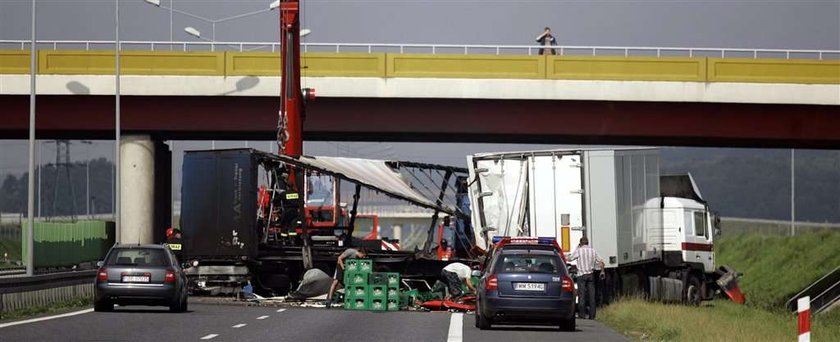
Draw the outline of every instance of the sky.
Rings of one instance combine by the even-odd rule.
[[[683,0],[398,0],[311,0],[302,2],[302,26],[313,31],[303,41],[313,43],[345,43],[529,45],[545,26],[550,26],[560,45],[597,46],[840,50],[840,0],[792,0],[782,1],[738,0],[687,1]],[[204,37],[212,36],[211,21],[256,11],[264,10],[248,17],[218,22],[214,39],[218,41],[278,42],[278,12],[268,10],[270,0],[162,0],[160,8],[139,0],[120,0],[120,35],[122,40],[144,40],[169,41],[170,29],[176,41],[197,41],[182,30],[189,25],[201,31]],[[37,38],[41,40],[114,40],[114,0],[37,0]],[[454,165],[465,165],[465,155],[479,152],[538,149],[549,147],[543,145],[366,143],[305,142],[305,153],[312,155],[331,155],[411,160]],[[0,0],[0,40],[25,40],[30,38],[31,0]],[[26,141],[7,141],[0,138],[0,175],[25,171],[27,158]],[[110,158],[113,154],[113,142],[101,141],[90,145],[73,146],[75,160],[100,157]],[[212,142],[176,142],[176,152],[186,149],[208,149]],[[171,26],[169,6],[209,20],[200,20],[174,12]],[[45,162],[54,157],[54,146],[43,144]],[[246,142],[217,142],[217,147],[244,147]],[[268,149],[269,142],[249,142],[249,146]],[[179,175],[179,161],[173,170]]]
[[[709,1],[657,0],[425,0],[310,0],[302,3],[302,26],[313,30],[305,41],[328,43],[412,43],[528,45],[545,26],[551,27],[560,45],[591,46],[643,46],[707,48],[840,49],[840,0],[715,0]],[[141,0],[120,0],[120,34],[122,40],[151,40],[168,41],[170,36],[169,11],[163,7],[172,7],[210,20],[266,9],[262,14],[217,23],[216,41],[278,41],[277,11],[267,11],[271,0],[162,0],[160,9]],[[52,40],[112,40],[114,36],[114,0],[37,0],[37,39]],[[31,0],[0,0],[0,39],[30,39]],[[176,42],[197,40],[183,32],[183,27],[192,26],[201,31],[203,36],[210,37],[211,24],[174,12],[172,29]]]

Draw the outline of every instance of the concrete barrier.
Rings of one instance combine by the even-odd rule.
[[[29,51],[11,50],[0,50],[0,74],[30,74],[30,55]]]
[[[707,82],[778,83],[819,84],[840,84],[840,61],[833,60],[829,61],[812,60],[760,59],[726,58],[708,58],[708,69]]]
[[[589,56],[547,56],[547,79],[593,80],[649,81],[683,81],[702,82],[706,81],[706,58],[648,57],[611,57]]]
[[[225,60],[223,52],[187,52],[153,51],[121,51],[121,74],[128,75],[181,75],[204,76],[223,76],[225,72]],[[58,50],[43,50],[38,52],[38,74],[56,74],[109,75],[114,74],[115,66],[115,56],[114,51],[101,50],[93,51]]]
[[[301,57],[301,72],[303,76],[314,77],[386,77],[385,62],[385,53],[304,53]],[[280,76],[281,59],[279,53],[255,52],[226,52],[225,75],[230,76]]]
[[[423,77],[446,78],[467,78],[471,79],[490,78],[525,79],[542,79],[546,78],[545,56],[485,55],[466,55],[444,54],[439,55],[423,54],[387,54],[387,77]]]

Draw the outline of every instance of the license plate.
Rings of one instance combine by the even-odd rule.
[[[147,283],[151,280],[149,276],[123,276],[122,278],[122,282],[137,283]]]
[[[545,291],[545,284],[543,283],[515,283],[514,285],[514,289],[518,291]]]

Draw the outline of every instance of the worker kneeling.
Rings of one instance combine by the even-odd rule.
[[[462,283],[466,285],[470,291],[475,292],[475,287],[472,283],[471,278],[471,268],[463,263],[455,262],[444,267],[441,272],[442,281],[447,285],[449,294],[446,299],[454,299],[462,296],[463,292],[461,288]]]

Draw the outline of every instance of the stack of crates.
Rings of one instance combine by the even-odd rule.
[[[344,275],[345,287],[345,309],[354,310],[389,311],[399,311],[401,306],[399,292],[400,277],[399,273],[387,272],[372,272],[373,266],[371,260],[359,259],[349,259],[345,261],[345,271]]]
[[[385,310],[390,311],[399,311],[401,306],[400,303],[400,293],[399,289],[400,285],[400,277],[399,273],[391,272],[375,272],[370,275],[371,288],[374,289],[374,294],[384,293],[384,296],[375,296],[375,300],[384,299]]]
[[[356,310],[371,310],[369,280],[370,275],[373,269],[372,261],[367,259],[346,259],[344,273],[345,295],[344,303],[345,309]]]

